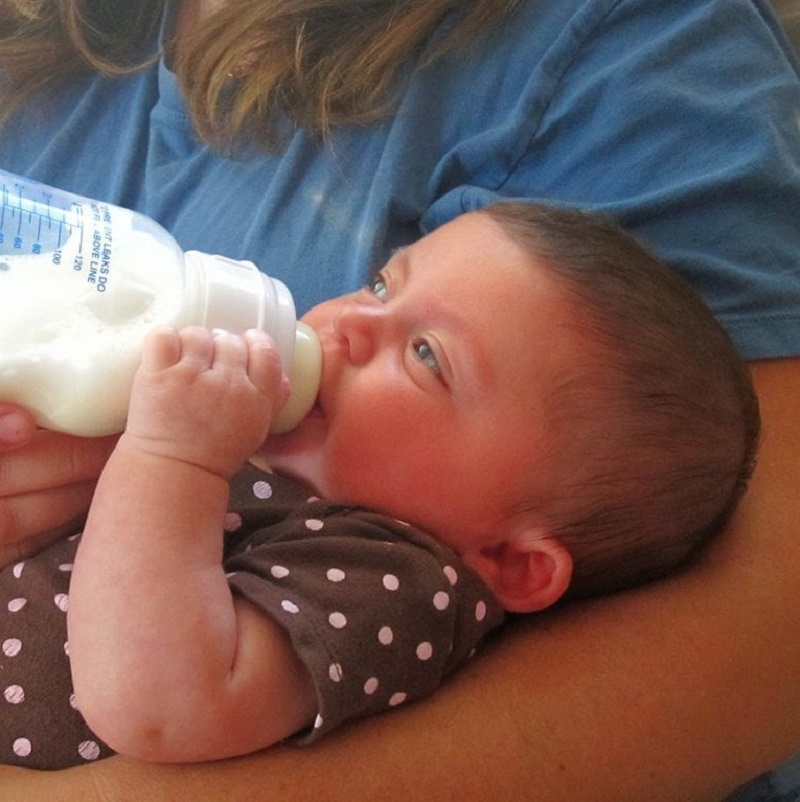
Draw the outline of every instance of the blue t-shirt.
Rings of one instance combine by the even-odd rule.
[[[123,78],[84,77],[49,99],[32,102],[0,132],[0,167],[89,196],[141,210],[166,226],[183,246],[250,260],[291,286],[300,311],[325,298],[357,288],[392,250],[464,211],[500,196],[576,205],[612,214],[692,281],[749,359],[800,354],[800,85],[798,63],[764,0],[525,0],[514,18],[485,34],[465,51],[408,74],[399,87],[396,110],[379,124],[339,127],[325,144],[297,129],[280,154],[249,153],[228,159],[196,140],[173,75],[162,63]]]

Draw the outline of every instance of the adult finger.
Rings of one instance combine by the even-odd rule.
[[[31,414],[19,407],[0,401],[0,451],[12,450],[20,447],[30,441],[36,430],[36,424]]]
[[[65,535],[77,531],[84,519],[94,491],[95,482],[88,482],[0,499],[0,566],[28,557]]]
[[[38,429],[24,446],[0,454],[0,499],[93,481],[98,477],[116,442],[116,436],[97,438],[80,438],[49,431]]]

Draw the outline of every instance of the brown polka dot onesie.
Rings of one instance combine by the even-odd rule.
[[[303,487],[247,465],[234,479],[225,527],[224,565],[232,587],[287,629],[296,650],[312,675],[318,695],[318,713],[314,727],[291,740],[305,744],[352,718],[382,711],[430,693],[452,669],[469,657],[481,639],[503,621],[503,613],[483,583],[460,562],[456,555],[422,532],[381,515],[312,498]],[[60,542],[31,559],[6,567],[0,574],[0,763],[54,770],[109,756],[113,752],[87,728],[74,703],[69,669],[66,624],[70,573],[79,535]]]

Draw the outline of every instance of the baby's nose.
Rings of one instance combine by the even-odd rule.
[[[370,360],[374,353],[383,323],[385,311],[382,307],[363,304],[354,303],[348,305],[341,310],[335,321],[335,329],[337,333],[345,342],[351,362],[355,364],[362,364]]]

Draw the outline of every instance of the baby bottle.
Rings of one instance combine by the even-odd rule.
[[[318,389],[321,367],[321,350],[314,331],[296,320],[294,301],[286,285],[261,273],[253,263],[192,251],[183,252],[172,236],[150,218],[133,211],[68,193],[0,170],[0,399],[27,407],[43,427],[89,437],[119,432],[124,428],[133,377],[140,359],[142,339],[149,329],[161,324],[179,327],[197,325],[239,333],[257,327],[272,335],[291,381],[291,396],[273,424],[274,433],[295,427],[313,405]]]

